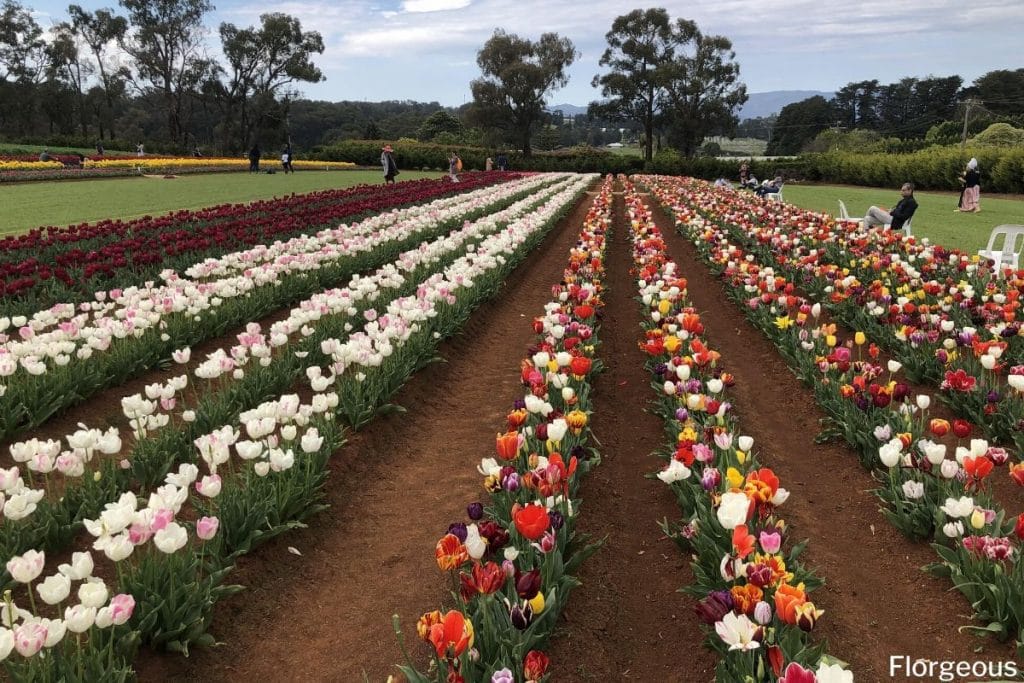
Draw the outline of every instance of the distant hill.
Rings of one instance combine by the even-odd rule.
[[[833,92],[806,90],[772,91],[748,94],[748,100],[739,111],[740,120],[751,118],[763,117],[779,113],[784,106],[818,95],[830,100],[834,96]]]
[[[546,107],[548,111],[554,112],[555,111],[562,111],[566,117],[573,117],[579,114],[587,114],[587,106],[578,106],[570,104],[553,104]]]

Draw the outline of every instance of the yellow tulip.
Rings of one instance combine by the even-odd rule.
[[[745,452],[741,450],[736,450],[735,454],[739,464],[744,464],[747,456]]]
[[[673,354],[680,348],[681,344],[681,340],[674,335],[670,335],[665,338],[664,342],[664,346],[666,350]]]
[[[545,600],[542,592],[539,590],[535,597],[528,601],[535,615],[542,613],[545,608]]]
[[[835,335],[826,335],[826,344],[830,347],[834,347],[837,343],[837,339]]]
[[[982,529],[985,524],[985,514],[979,509],[975,509],[972,513],[970,518],[970,522],[971,526],[975,529]]]
[[[865,334],[861,331],[857,331],[854,337],[854,341],[858,346],[864,344],[866,340]]]
[[[726,474],[726,478],[732,488],[739,488],[743,483],[745,478],[739,471],[739,470],[733,467],[728,467]]]
[[[663,315],[667,315],[671,309],[671,303],[668,299],[663,299],[659,301],[658,307],[658,311]]]
[[[776,318],[774,324],[781,330],[785,330],[789,328],[793,323],[792,318],[791,320],[788,315],[786,316]]]

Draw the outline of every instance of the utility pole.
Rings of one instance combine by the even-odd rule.
[[[969,116],[972,108],[976,103],[974,99],[967,99],[964,103],[965,107],[964,112],[964,120],[961,143],[961,153],[963,154],[966,144]]]

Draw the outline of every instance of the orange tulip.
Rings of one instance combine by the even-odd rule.
[[[973,482],[978,483],[990,474],[994,466],[991,460],[984,456],[968,457],[964,459],[963,464],[964,469],[969,478]]]
[[[753,616],[754,610],[758,602],[763,599],[763,590],[754,584],[746,584],[741,586],[733,586],[730,590],[735,606],[736,610],[749,616]]]
[[[1024,487],[1024,463],[1016,463],[1010,465],[1010,476],[1018,486]]]
[[[806,596],[801,587],[795,587],[789,584],[784,583],[777,587],[774,596],[774,600],[777,614],[783,622],[792,625],[796,625],[797,621],[797,607],[806,602]]]
[[[496,438],[496,447],[497,453],[503,460],[511,460],[517,457],[519,449],[519,433],[515,431],[508,431],[503,434],[498,434]]]
[[[507,425],[509,430],[516,430],[525,423],[529,415],[528,411],[524,408],[520,409],[514,410],[507,415]]]
[[[929,423],[929,431],[935,436],[940,438],[946,435],[950,429],[950,424],[947,420],[939,418],[932,418]]]
[[[748,528],[745,524],[741,524],[734,527],[732,538],[732,543],[737,552],[739,558],[744,559],[754,551],[757,538],[748,532]]]
[[[442,571],[446,571],[455,569],[468,560],[468,551],[458,537],[452,534],[447,534],[438,541],[435,550],[435,557],[439,567]]]
[[[461,655],[467,648],[471,647],[474,639],[474,631],[471,620],[466,619],[462,613],[456,610],[451,610],[444,615],[441,622],[430,627],[429,640],[434,646],[438,656],[455,659]]]

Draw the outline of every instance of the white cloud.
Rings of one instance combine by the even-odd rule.
[[[402,9],[406,12],[413,13],[424,13],[455,10],[462,9],[469,6],[473,0],[405,0],[402,5]]]

